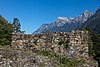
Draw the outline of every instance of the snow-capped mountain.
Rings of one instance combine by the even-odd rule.
[[[46,32],[68,32],[74,29],[80,29],[85,21],[92,15],[93,15],[93,13],[86,10],[82,13],[82,14],[77,17],[73,18],[65,17],[59,17],[53,22],[49,24],[44,24],[41,26],[40,26],[39,30],[38,28],[35,32],[32,33],[34,34],[38,34]]]
[[[91,12],[87,11],[89,10],[85,10],[80,16],[76,17],[75,18],[75,29],[80,29],[85,21],[89,18],[95,13]]]
[[[100,7],[99,7],[94,14],[95,15],[93,15],[83,24],[82,28],[84,29],[85,28],[89,29],[92,33],[99,34],[100,34]]]

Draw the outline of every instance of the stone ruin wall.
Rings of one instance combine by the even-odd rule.
[[[81,60],[79,59],[87,60],[89,59],[88,50],[88,31],[81,31],[77,30],[77,31],[74,30],[70,32],[63,32],[47,33],[33,35],[27,34],[13,34],[12,41],[13,39],[12,43],[12,47],[16,49],[21,49],[25,48],[26,49],[30,49],[34,51],[35,50],[42,50],[40,51],[44,50],[48,51],[52,51],[56,53],[61,55],[65,55],[69,57],[70,58],[75,58]]]

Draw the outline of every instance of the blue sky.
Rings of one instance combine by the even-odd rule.
[[[79,15],[86,10],[88,10],[92,12],[94,12],[100,5],[100,0],[0,0],[0,14],[6,19],[10,22],[12,22],[15,17],[19,18],[19,19],[21,23],[22,30],[26,31],[26,33],[31,33],[37,29],[39,28],[39,26],[45,23],[49,23],[52,22],[57,19],[57,17],[61,16],[68,17],[75,17]]]

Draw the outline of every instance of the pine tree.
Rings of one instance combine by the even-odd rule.
[[[20,30],[21,28],[20,22],[18,18],[14,18],[13,21],[12,25],[13,23],[14,32],[16,33],[20,33],[22,31]]]

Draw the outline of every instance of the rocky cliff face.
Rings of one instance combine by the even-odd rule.
[[[76,30],[80,29],[85,21],[89,18],[91,18],[89,17],[93,15],[93,13],[86,10],[79,16],[74,18],[62,17],[58,17],[57,20],[49,24],[43,24],[39,29],[32,33],[34,34],[38,34],[46,32],[68,32],[72,30],[73,30],[77,29]]]

